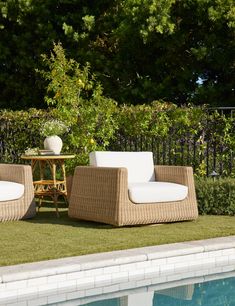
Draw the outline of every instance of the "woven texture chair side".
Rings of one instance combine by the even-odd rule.
[[[158,181],[171,182],[181,184],[187,186],[188,186],[188,195],[187,197],[184,201],[174,202],[177,203],[177,207],[180,202],[183,204],[180,208],[184,210],[184,214],[191,215],[191,219],[196,219],[198,216],[198,207],[196,197],[195,187],[194,180],[193,171],[192,167],[178,166],[155,166],[155,170],[156,180]]]
[[[24,195],[19,199],[11,201],[0,201],[0,221],[10,221],[34,217],[36,213],[36,208],[34,198],[34,192],[31,167],[26,165],[4,164],[0,164],[0,180],[10,181],[23,184],[25,189],[24,190]]]
[[[158,223],[197,219],[198,214],[197,205],[194,187],[192,169],[188,167],[175,167],[166,169],[167,165],[154,168],[158,173],[156,178],[165,178],[165,181],[180,183],[187,185],[189,189],[188,197],[182,201],[172,202],[150,203],[136,204],[130,201],[128,195],[127,169],[123,168],[84,167],[77,167],[74,175],[69,207],[69,216],[73,218],[102,222],[118,226],[129,225]]]
[[[118,224],[118,219],[119,200],[120,195],[119,184],[121,172],[127,170],[122,168],[82,167],[77,167],[74,174],[72,187],[69,204],[69,209],[68,213],[70,217],[113,224]]]

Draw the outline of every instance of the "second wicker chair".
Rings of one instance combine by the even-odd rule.
[[[153,166],[153,157],[151,152],[92,152],[90,155],[90,162],[92,166],[76,167],[73,179],[68,215],[73,218],[101,222],[118,226],[157,223],[170,222],[186,220],[195,220],[198,216],[198,211],[194,184],[193,171],[191,167],[175,166]],[[159,183],[157,192],[153,187],[155,182]],[[146,199],[145,202],[138,201],[138,197],[141,199]],[[169,191],[165,187],[169,185]],[[157,200],[154,203],[154,196]]]

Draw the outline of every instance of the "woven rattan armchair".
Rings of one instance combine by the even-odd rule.
[[[172,202],[144,203],[138,204],[131,202],[128,192],[128,173],[126,168],[122,167],[100,167],[85,166],[81,167],[77,167],[74,174],[68,213],[71,218],[81,219],[106,223],[117,226],[143,224],[170,222],[185,220],[192,220],[198,218],[198,211],[194,184],[193,171],[191,167],[173,166],[154,166],[155,177],[156,181],[167,182],[181,184],[188,187],[188,192],[187,196],[184,200]]]
[[[6,181],[18,183],[24,185],[24,192],[23,196],[18,199],[9,201],[0,201],[0,221],[9,221],[22,219],[34,217],[36,213],[36,208],[34,200],[34,190],[32,176],[32,172],[31,167],[27,165],[5,164],[0,164],[0,181]]]

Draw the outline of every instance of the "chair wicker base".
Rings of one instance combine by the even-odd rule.
[[[0,222],[3,221],[13,221],[23,219],[31,218],[35,216],[36,212],[36,207],[35,203],[33,199],[30,205],[25,205],[25,200],[23,196],[21,199],[14,201],[0,202]]]
[[[117,226],[158,223],[173,222],[187,220],[195,220],[198,216],[198,212],[194,184],[192,169],[190,167],[164,166],[155,166],[156,177],[157,181],[173,182],[185,185],[189,187],[188,197],[182,201],[173,202],[136,204],[130,201],[128,196],[127,169],[125,168],[89,167],[76,167],[74,176],[71,193],[68,213],[71,218],[81,219],[85,220],[101,222]]]

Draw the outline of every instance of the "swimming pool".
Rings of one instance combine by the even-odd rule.
[[[131,289],[127,294],[119,292],[116,295],[121,295],[116,297],[114,292],[111,296],[104,295],[83,299],[77,299],[50,305],[65,305],[102,306],[193,306],[197,305],[204,306],[235,306],[235,277],[225,277],[229,275],[223,274],[214,275],[214,280],[197,283],[193,283],[193,278],[189,284],[185,284],[160,290],[151,290],[155,287],[151,286],[136,290],[136,288]]]
[[[59,305],[83,305],[100,301],[103,305],[111,299],[123,306],[123,302],[128,295],[128,300],[140,301],[141,297],[145,300],[140,306],[148,306],[147,301],[152,306],[155,294],[165,296],[161,292],[176,291],[172,288],[190,288],[194,292],[198,292],[196,284],[218,280],[222,278],[227,279],[235,277],[235,236],[231,236],[198,241],[194,241],[126,250],[87,255],[12,266],[0,267],[0,305],[14,306]],[[139,294],[136,299],[135,294]]]

